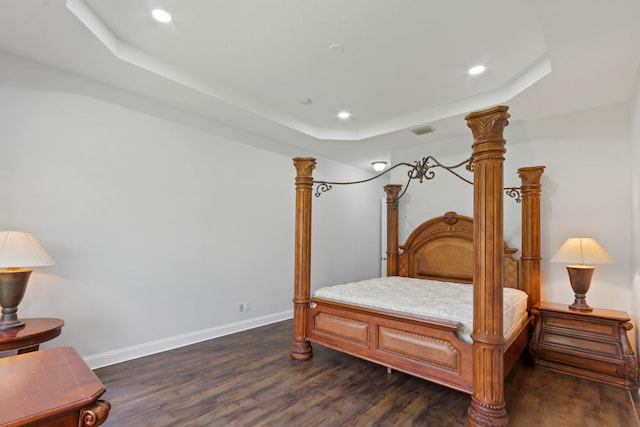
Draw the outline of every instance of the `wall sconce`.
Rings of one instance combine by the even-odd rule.
[[[18,328],[24,325],[17,317],[18,306],[24,296],[29,278],[32,271],[29,267],[51,266],[56,264],[40,244],[30,233],[10,231],[1,231],[0,236],[0,305],[2,309],[2,314],[0,318],[0,331],[8,329]]]
[[[387,162],[383,161],[375,161],[371,163],[375,171],[380,172],[381,172],[386,168],[387,164]]]
[[[568,308],[580,311],[592,311],[592,309],[586,302],[586,294],[589,289],[591,280],[595,267],[586,264],[611,264],[615,262],[597,242],[591,238],[569,238],[562,246],[549,262],[554,263],[567,263],[572,264],[566,266],[569,276],[571,285],[575,295],[575,300]]]

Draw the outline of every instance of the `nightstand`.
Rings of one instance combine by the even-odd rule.
[[[626,312],[594,308],[590,313],[568,309],[568,305],[545,302],[541,302],[532,309],[535,320],[534,334],[530,343],[530,352],[535,365],[553,370],[631,390],[638,390],[638,361],[632,349],[626,333],[633,328]]]
[[[27,319],[20,319],[24,322],[24,326],[4,330],[0,330],[0,351],[15,350],[17,349],[19,354],[30,352],[38,350],[40,344],[53,339],[59,336],[64,325],[64,321],[56,318],[25,318]]]
[[[0,373],[5,389],[0,402],[0,425],[11,427],[25,426],[74,427],[100,426],[107,419],[111,406],[109,402],[100,398],[106,390],[104,386],[76,351],[71,347],[56,347],[50,349],[7,357],[0,359]]]

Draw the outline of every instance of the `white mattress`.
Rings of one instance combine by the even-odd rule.
[[[472,342],[470,336],[473,326],[473,285],[393,276],[372,279],[320,288],[312,295],[315,297],[359,305],[407,313],[415,315],[454,321],[462,324],[458,331],[458,337],[467,342]],[[505,338],[527,317],[527,294],[520,290],[509,288],[504,288],[503,297],[503,329]]]

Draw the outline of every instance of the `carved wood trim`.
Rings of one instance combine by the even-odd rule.
[[[472,284],[474,267],[473,248],[474,232],[473,219],[453,212],[447,212],[442,216],[433,218],[418,226],[408,237],[405,243],[399,247],[401,251],[398,255],[398,276],[439,280]],[[520,278],[520,261],[512,256],[518,250],[508,247],[505,242],[503,249],[504,286],[523,290]]]
[[[81,411],[80,422],[80,427],[97,427],[103,424],[107,420],[109,412],[111,408],[110,402],[105,400],[99,400],[90,407],[84,409]]]
[[[320,312],[313,318],[314,324],[314,331],[337,337],[352,342],[368,346],[369,344],[369,323],[344,317]]]
[[[474,139],[473,148],[474,191],[474,325],[472,336],[473,344],[473,397],[468,412],[468,424],[474,426],[497,425],[508,425],[508,420],[504,396],[503,321],[502,317],[503,303],[503,167],[506,140],[502,136],[504,127],[508,124],[508,106],[500,106],[466,115],[467,125],[471,128]]]
[[[398,355],[454,372],[460,372],[461,368],[461,353],[447,340],[409,332],[393,328],[384,327],[380,326],[378,333],[378,350]]]
[[[312,349],[310,343],[306,339],[306,332],[307,312],[310,301],[310,274],[311,252],[311,227],[313,172],[316,162],[315,158],[293,158],[297,173],[295,180],[296,194],[295,238],[294,269],[294,335],[290,354],[291,358],[298,360],[309,360],[312,356]]]
[[[541,177],[544,171],[544,166],[536,166],[517,169],[521,180],[522,208],[522,241],[521,254],[522,282],[523,290],[529,295],[528,302],[528,309],[531,310],[540,300],[540,264],[541,260],[540,223],[540,203],[542,187],[541,184]]]
[[[387,195],[386,199],[387,213],[387,276],[398,276],[398,205],[399,199],[398,199],[402,186],[398,184],[385,185],[384,189]]]
[[[628,388],[634,390],[638,388],[638,359],[634,353],[626,332],[631,330],[634,326],[629,322],[622,322],[620,325],[620,331],[622,350],[624,362],[623,377],[629,385]]]

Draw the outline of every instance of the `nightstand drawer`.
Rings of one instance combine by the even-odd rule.
[[[548,316],[544,317],[542,328],[557,328],[568,333],[572,331],[595,336],[599,338],[606,338],[618,340],[619,336],[619,322],[593,321],[583,318],[578,318],[574,316]]]
[[[564,348],[568,350],[575,350],[584,354],[595,355],[606,357],[612,357],[621,360],[623,355],[621,347],[619,342],[607,340],[597,340],[558,333],[550,330],[546,330],[543,325],[539,341],[540,344],[548,344]]]
[[[619,359],[596,358],[586,357],[578,352],[571,352],[561,348],[556,348],[549,346],[543,346],[538,353],[541,358],[549,362],[553,362],[575,367],[576,368],[583,369],[608,375],[616,376],[621,375],[621,371],[623,367]]]

